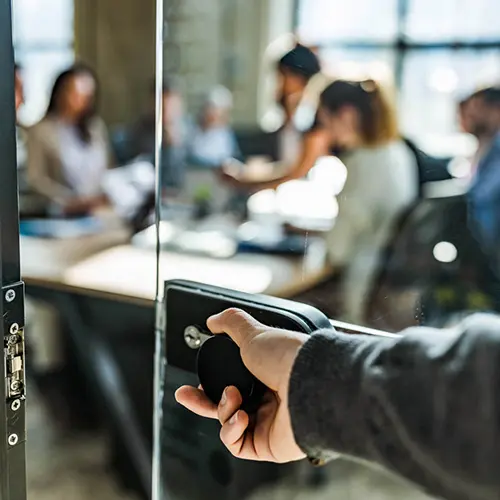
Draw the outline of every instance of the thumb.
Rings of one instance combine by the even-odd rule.
[[[243,360],[248,369],[262,382],[273,391],[281,392],[281,397],[286,399],[286,390],[292,367],[298,352],[309,336],[304,334],[275,329],[264,325],[247,313],[241,310],[233,308],[225,311],[208,319],[207,326],[214,334],[225,333],[229,335],[241,349],[247,348],[242,353]],[[251,342],[260,335],[263,342]]]
[[[267,328],[247,313],[239,309],[231,308],[211,317],[207,321],[207,325],[211,332],[215,334],[225,333],[230,336],[235,343],[240,347],[245,344],[261,333]]]

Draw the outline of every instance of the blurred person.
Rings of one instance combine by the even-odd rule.
[[[471,103],[471,96],[470,96],[460,101],[458,105],[458,115],[459,127],[461,131],[465,133],[472,134],[473,126],[473,122],[471,119],[470,107]]]
[[[15,83],[14,87],[15,95],[15,107],[17,113],[25,101],[24,84],[22,76],[22,67],[16,63],[15,66]]]
[[[221,425],[220,438],[232,455],[245,460],[285,463],[308,458],[314,465],[321,465],[341,455],[363,463],[378,465],[401,476],[434,496],[454,500],[495,500],[500,498],[500,476],[497,471],[500,460],[500,433],[498,379],[498,361],[500,354],[500,318],[488,315],[473,315],[449,329],[411,328],[394,338],[339,333],[333,330],[320,331],[310,336],[263,325],[243,311],[230,309],[208,319],[207,326],[215,334],[226,333],[239,345],[244,364],[269,390],[255,415],[250,416],[241,408],[242,396],[236,387],[227,387],[218,406],[210,401],[201,388],[183,386],[175,394],[177,401],[191,411],[203,417],[219,420]],[[337,474],[334,480],[336,485],[342,484],[347,494],[351,488],[353,476],[343,469],[342,478]],[[373,494],[382,499],[384,482],[379,480]],[[404,491],[399,498],[413,498],[411,491]]]
[[[162,187],[168,191],[176,191],[183,187],[187,153],[187,128],[181,95],[170,81],[166,80],[163,85],[162,92],[163,140],[161,151],[161,177]],[[126,134],[127,148],[127,155],[129,159],[145,159],[154,163],[155,155],[156,131],[156,85],[152,82],[149,107],[144,114],[136,123],[132,125]]]
[[[471,186],[468,193],[469,215],[470,220],[480,242],[488,254],[496,250],[500,241],[500,86],[498,87],[489,87],[478,91],[471,96],[462,104],[461,117],[461,124],[465,131],[470,133],[478,139],[478,148],[473,161]]]
[[[231,111],[233,106],[233,100],[231,92],[223,86],[217,86],[209,92],[204,101],[198,122],[190,134],[189,147],[189,163],[199,166],[212,168],[219,167],[228,159],[240,157],[240,152],[234,132],[229,124]]]
[[[18,176],[19,204],[20,216],[37,216],[45,214],[45,200],[31,188],[27,177],[27,161],[28,157],[27,150],[27,130],[22,124],[20,118],[20,112],[25,102],[25,97],[23,75],[23,69],[17,62],[15,65],[15,83],[14,87],[15,95],[16,125],[16,153]]]
[[[322,86],[323,81],[319,59],[311,49],[301,44],[297,44],[294,48],[283,56],[277,63],[278,84],[277,101],[283,112],[284,118],[283,124],[277,132],[278,152],[278,160],[284,166],[285,174],[267,179],[249,180],[242,178],[237,174],[232,174],[228,168],[223,172],[223,178],[234,187],[254,191],[265,189],[273,189],[285,182],[304,177],[314,166],[318,158],[329,153],[330,147],[330,141],[329,134],[323,130],[317,118],[317,105],[314,101],[314,95],[318,93],[316,88]]]
[[[92,70],[86,66],[77,64],[63,72],[58,76],[54,84],[46,115],[40,122],[28,131],[28,174],[31,187],[50,201],[50,212],[56,215],[85,215],[105,203],[101,188],[101,183],[106,171],[111,166],[110,149],[106,127],[97,114],[98,81]]]
[[[277,100],[283,112],[284,122],[278,133],[279,160],[287,164],[294,164],[300,158],[303,140],[303,133],[308,131],[313,122],[316,109],[304,106],[303,99],[311,80],[321,72],[321,67],[318,57],[310,48],[298,43],[292,50],[288,52],[278,61],[277,68],[278,81]]]
[[[417,162],[414,154],[401,137],[392,103],[374,80],[356,81],[337,80],[328,86],[320,96],[319,117],[324,128],[330,135],[330,141],[345,151],[340,157],[347,170],[347,179],[344,187],[338,198],[339,210],[337,219],[327,239],[329,261],[336,276],[296,299],[325,308],[330,316],[342,314],[348,321],[359,322],[364,320],[366,302],[380,264],[383,251],[393,237],[397,225],[417,200],[419,187]],[[337,297],[338,304],[332,306],[335,301],[333,297]]]
[[[25,130],[21,124],[19,118],[19,112],[25,101],[24,84],[22,74],[22,69],[20,65],[16,63],[15,66],[15,81],[14,85],[15,99],[16,123],[16,133],[17,155],[17,160],[18,170],[22,170],[26,165],[27,156]]]

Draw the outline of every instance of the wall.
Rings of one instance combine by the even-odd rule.
[[[233,116],[235,124],[242,126],[253,126],[257,123],[269,98],[269,82],[264,78],[262,61],[268,44],[278,36],[291,30],[294,0],[165,0],[165,16],[168,20],[164,48],[166,74],[176,74],[190,112],[195,113],[205,90],[216,84],[223,84],[233,91],[235,103]],[[151,78],[154,74],[155,50],[155,0],[75,0],[76,22],[76,56],[90,64],[97,70],[102,82],[101,108],[103,116],[110,125],[130,121],[146,106]]]
[[[262,75],[264,53],[270,42],[280,35],[291,30],[293,17],[293,0],[165,0],[165,14],[168,21],[165,48],[165,71],[177,73],[189,110],[195,113],[203,93],[214,84],[224,84],[234,93],[234,104],[233,121],[240,126],[252,126],[257,124],[262,113],[267,94],[267,88]]]
[[[101,80],[101,114],[110,125],[128,122],[135,119],[144,109],[148,102],[150,85],[155,71],[155,0],[75,0],[75,42],[77,58],[93,66]]]

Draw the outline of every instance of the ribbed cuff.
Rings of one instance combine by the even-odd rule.
[[[327,331],[315,333],[304,345],[298,355],[293,368],[289,388],[289,407],[294,435],[299,446],[308,456],[313,463],[322,464],[341,454],[364,457],[366,429],[361,383],[363,361],[376,343],[381,340],[363,336],[342,334]]]

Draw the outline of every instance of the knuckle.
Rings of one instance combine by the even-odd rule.
[[[227,309],[224,314],[226,320],[239,321],[237,322],[247,321],[247,313],[246,313],[242,310],[241,309],[232,307],[232,308]]]

